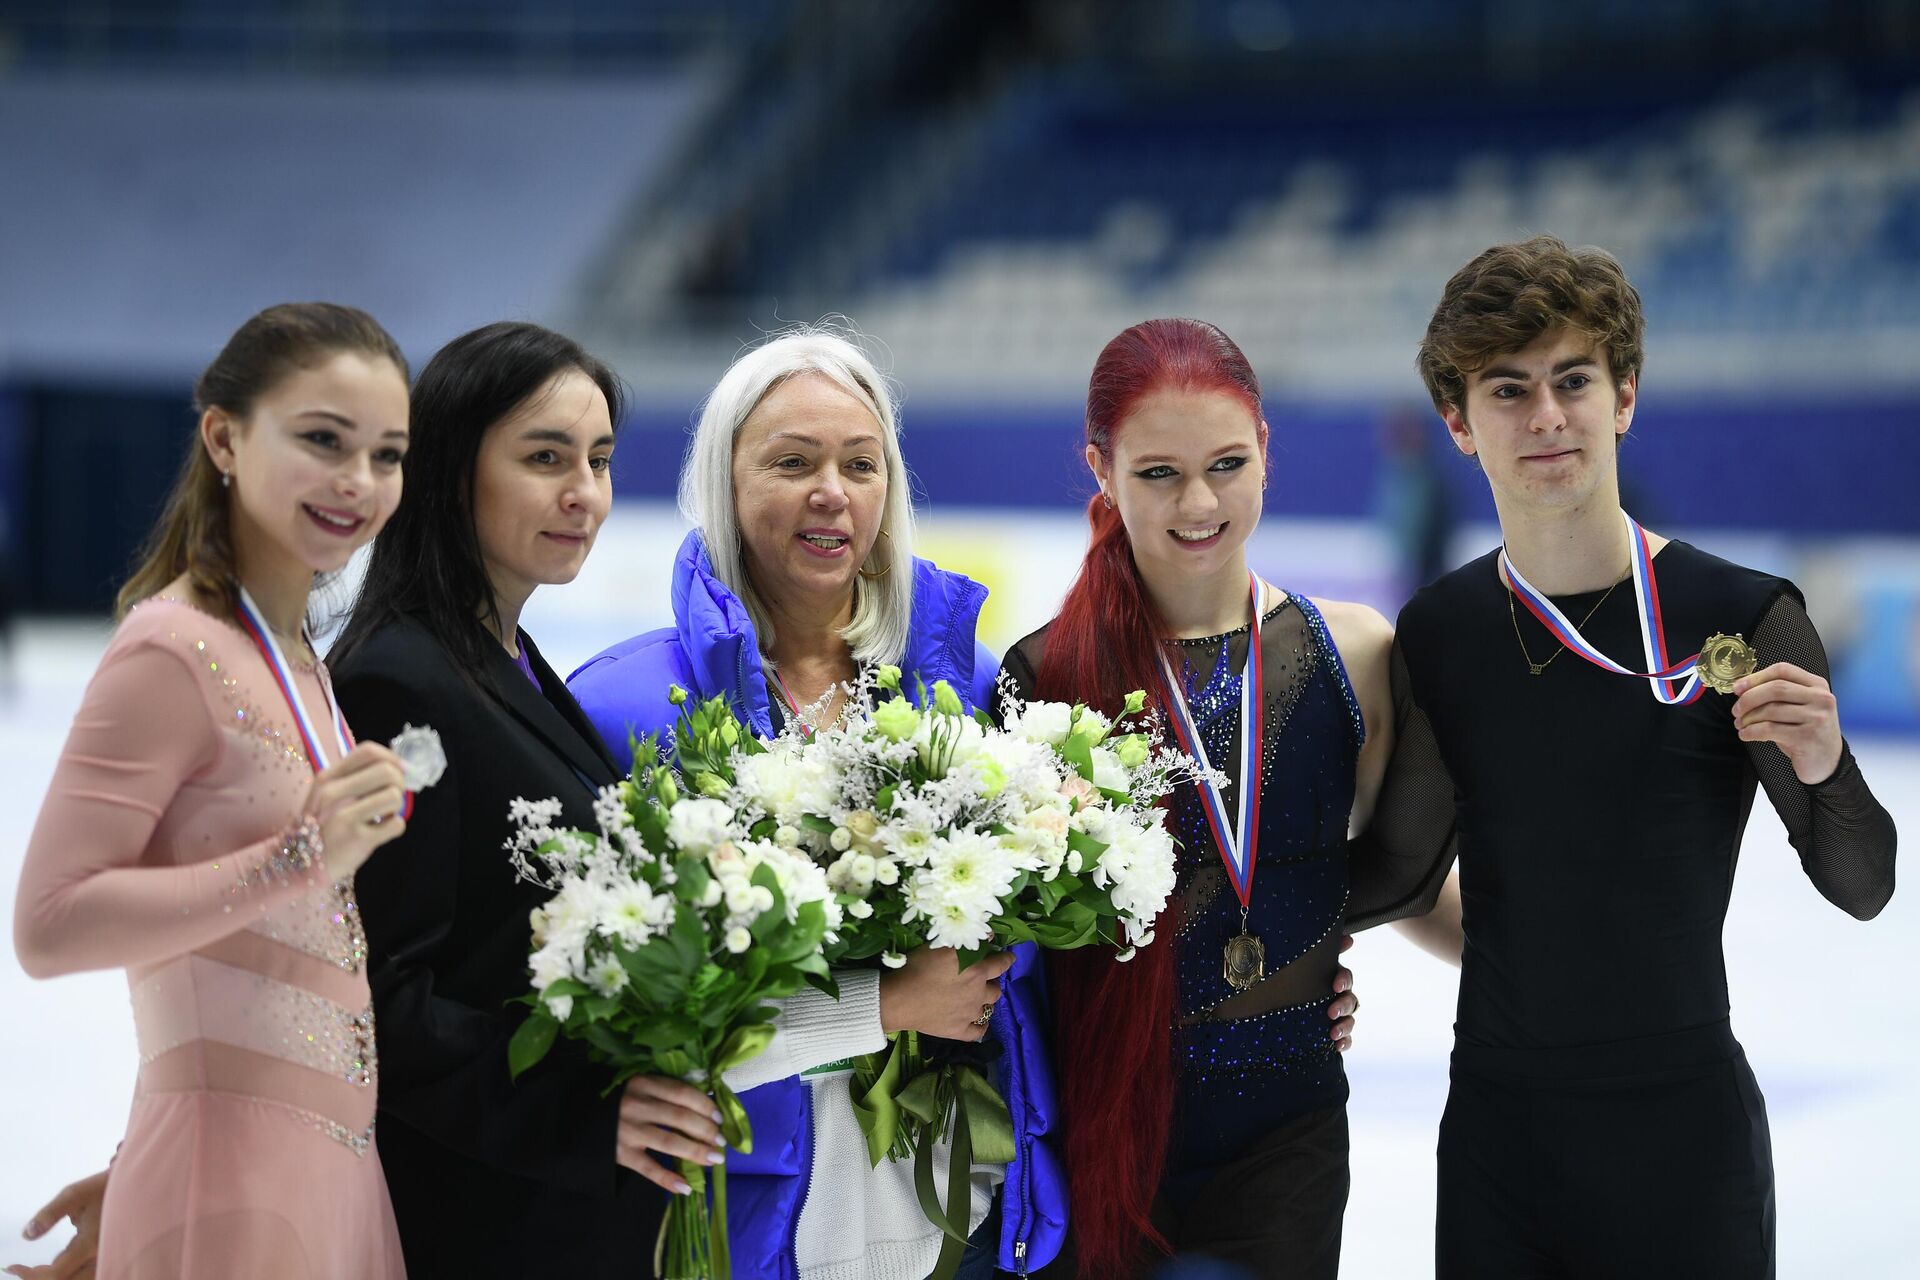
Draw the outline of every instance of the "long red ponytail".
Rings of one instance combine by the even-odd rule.
[[[1082,1280],[1135,1274],[1147,1249],[1171,1250],[1149,1215],[1165,1166],[1174,1095],[1170,1032],[1176,1013],[1174,930],[1165,928],[1126,965],[1097,948],[1051,955],[1056,997],[1055,1026],[1075,1250]],[[1079,574],[1049,630],[1036,685],[1039,698],[1087,704],[1114,715],[1129,691],[1144,688],[1159,703],[1158,650],[1166,629],[1144,588],[1120,514],[1098,494],[1088,504],[1091,542]],[[1140,399],[1154,390],[1224,391],[1241,399],[1260,417],[1260,385],[1244,355],[1226,334],[1208,322],[1159,318],[1126,329],[1104,348],[1090,376],[1085,437],[1111,467],[1118,432]]]

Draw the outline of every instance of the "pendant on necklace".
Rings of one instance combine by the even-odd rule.
[[[1223,976],[1226,982],[1237,991],[1245,991],[1264,977],[1264,946],[1260,939],[1246,932],[1244,925],[1242,933],[1228,940],[1223,952]]]
[[[1535,663],[1529,662],[1530,672],[1531,675],[1537,677],[1543,674],[1547,664],[1543,663]]]

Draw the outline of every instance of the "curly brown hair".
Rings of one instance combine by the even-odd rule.
[[[1479,255],[1449,279],[1418,350],[1416,364],[1437,409],[1465,408],[1467,379],[1499,355],[1521,350],[1545,332],[1564,327],[1588,334],[1604,350],[1616,387],[1639,373],[1643,359],[1644,318],[1640,296],[1615,258],[1599,248],[1571,249],[1557,237],[1542,235],[1520,242],[1494,246]]]

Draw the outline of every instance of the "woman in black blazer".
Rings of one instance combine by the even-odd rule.
[[[649,1152],[715,1161],[723,1148],[710,1099],[680,1082],[642,1078],[603,1098],[610,1074],[566,1040],[516,1083],[509,1078],[506,1046],[527,1009],[507,1001],[528,992],[529,915],[549,894],[517,878],[505,851],[512,799],[559,798],[567,826],[592,829],[595,793],[619,777],[604,743],[516,622],[533,588],[575,577],[611,504],[608,469],[621,395],[615,375],[568,339],[530,324],[495,324],[453,341],[424,368],[414,391],[406,498],[376,545],[354,615],[332,654],[334,687],[357,736],[385,742],[409,723],[437,730],[449,761],[443,779],[417,797],[407,832],[357,882],[369,953],[381,1074],[377,1136],[409,1269],[415,1276],[647,1276],[667,1194],[686,1185]]]

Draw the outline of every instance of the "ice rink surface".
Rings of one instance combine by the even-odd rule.
[[[1920,1181],[1912,1156],[1920,1147],[1920,1008],[1912,984],[1920,965],[1920,901],[1909,884],[1873,923],[1859,924],[1824,902],[1808,883],[1763,797],[1747,832],[1725,936],[1735,1024],[1767,1098],[1777,1176],[1781,1277],[1902,1277],[1920,1274]],[[1366,1280],[1430,1274],[1434,1138],[1445,1095],[1456,975],[1386,930],[1363,936],[1349,956],[1364,1005],[1350,1066],[1353,1190],[1346,1219],[1344,1276]],[[7,958],[0,961],[6,1049],[0,1060],[0,1221],[0,1262],[46,1260],[56,1245],[20,1243],[13,1232],[63,1182],[100,1167],[122,1132],[136,1065],[125,981],[118,971],[33,983]],[[108,632],[102,624],[37,625],[19,635],[0,712],[0,894],[10,919],[18,866],[60,743]],[[1853,744],[1870,784],[1895,815],[1911,850],[1920,830],[1920,742],[1864,739]]]

